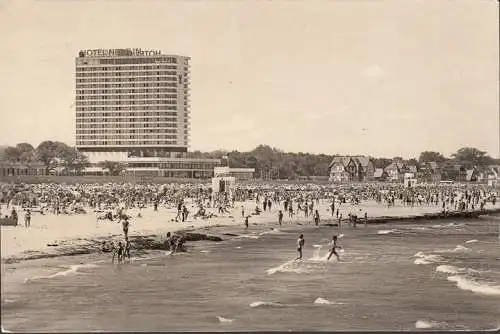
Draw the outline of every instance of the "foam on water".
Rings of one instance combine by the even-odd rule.
[[[445,260],[441,257],[437,255],[430,254],[426,254],[422,252],[419,252],[417,253],[413,256],[418,258],[416,260],[415,258],[414,264],[421,265],[425,265],[433,263],[438,262],[444,261]]]
[[[473,240],[469,240],[464,243],[468,244],[471,243],[475,243],[480,242],[478,240],[474,239]]]
[[[471,249],[461,245],[458,245],[453,249],[435,250],[434,252],[439,253],[454,253],[463,252],[467,252],[471,251]]]
[[[376,233],[380,235],[394,234],[398,232],[397,230],[392,229],[390,230],[380,230]]]
[[[419,258],[414,260],[414,264],[419,265],[426,265],[431,264],[431,262],[424,260],[426,259]]]
[[[280,230],[277,228],[271,228],[271,230],[269,231],[265,231],[258,234],[260,236],[268,234],[285,234],[287,233]]]
[[[4,298],[3,297],[1,301],[3,305],[4,304],[11,304],[16,303],[16,300]]]
[[[251,308],[266,307],[285,307],[286,305],[280,303],[274,302],[257,301],[255,302],[254,302],[249,305]]]
[[[440,265],[436,267],[436,271],[439,272],[449,274],[457,274],[462,273],[467,270],[463,269],[465,268],[458,268],[454,266],[450,265]]]
[[[462,290],[470,291],[475,293],[480,294],[492,296],[500,296],[500,286],[494,286],[484,283],[480,283],[463,276],[457,275],[447,277],[448,281],[456,283],[457,287]]]
[[[321,297],[318,297],[314,302],[314,304],[325,305],[342,305],[345,303],[339,302],[333,302],[328,300]]]
[[[304,268],[300,266],[301,262],[301,260],[290,260],[276,267],[271,268],[267,270],[267,275],[272,275],[279,272],[286,273],[304,273],[308,271]]]
[[[57,272],[55,274],[43,276],[34,276],[29,278],[25,278],[24,282],[27,283],[33,281],[44,279],[49,279],[61,276],[67,276],[71,274],[76,274],[80,268],[94,268],[98,267],[98,265],[93,263],[89,263],[87,264],[83,264],[73,265],[71,266],[67,269],[63,271]]]
[[[230,319],[218,316],[217,315],[217,319],[218,319],[220,323],[224,324],[228,324],[233,322],[234,320],[235,319]]]
[[[4,333],[13,333],[10,331],[5,329],[3,325],[1,325],[1,332]]]
[[[415,328],[420,329],[425,329],[437,327],[438,323],[434,321],[422,320],[417,320],[415,324]]]
[[[236,237],[234,238],[241,238],[256,239],[260,239],[260,237],[255,235],[241,234],[243,235],[239,235]]]
[[[320,255],[322,247],[322,245],[314,245],[315,247],[315,249],[312,257],[308,259],[308,261],[317,262],[326,262],[329,254],[328,255],[328,251],[325,255],[322,256]],[[317,246],[319,247],[316,247]]]
[[[154,255],[141,257],[131,257],[131,262],[133,262],[149,260],[160,258],[166,256],[173,255],[173,252],[171,251],[165,251],[158,255]]]
[[[450,223],[446,224],[441,224],[433,225],[430,227],[439,229],[444,228],[462,227],[465,225],[462,223],[457,224],[455,223]]]

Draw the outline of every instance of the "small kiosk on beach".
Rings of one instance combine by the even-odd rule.
[[[414,187],[417,184],[417,180],[414,173],[405,173],[404,176],[404,186],[408,188]]]
[[[212,178],[212,189],[214,193],[223,193],[227,192],[230,193],[234,190],[236,181],[234,177],[224,176],[220,177],[216,177]]]

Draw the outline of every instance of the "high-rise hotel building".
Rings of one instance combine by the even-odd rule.
[[[96,165],[88,171],[99,172],[98,162],[109,160],[124,162],[128,165],[127,171],[143,174],[176,177],[210,177],[213,173],[213,167],[219,164],[219,160],[205,159],[187,159],[186,154],[189,146],[190,80],[189,57],[174,55],[165,55],[158,51],[147,51],[140,49],[97,49],[80,51],[76,60],[76,147],[87,155],[91,163]]]

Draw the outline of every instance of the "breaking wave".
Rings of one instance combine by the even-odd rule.
[[[234,320],[235,319],[230,319],[218,316],[217,315],[217,319],[218,319],[220,323],[224,324],[228,324],[233,322]]]
[[[301,260],[290,260],[276,267],[271,268],[267,270],[267,275],[272,275],[279,272],[286,273],[305,273],[308,271],[304,268],[300,268]]]
[[[426,329],[433,328],[438,326],[438,323],[434,321],[422,320],[417,320],[415,324],[415,328],[420,329]]]
[[[377,233],[377,234],[382,235],[393,234],[398,233],[398,231],[393,229],[389,230],[379,230]]]
[[[239,235],[236,237],[234,238],[240,238],[255,239],[260,239],[260,237],[256,235],[255,235],[241,234],[243,235]]]
[[[414,264],[423,265],[432,264],[432,263],[444,261],[444,260],[441,256],[432,254],[426,254],[422,252],[418,252],[413,256],[418,258],[414,260]]]
[[[463,227],[465,225],[462,223],[457,224],[455,223],[451,223],[447,224],[442,224],[432,225],[431,228],[435,228],[439,229],[444,228]]]
[[[471,249],[461,245],[458,245],[453,249],[437,250],[433,252],[440,253],[445,253],[454,252],[452,253],[461,252],[467,252],[471,251]]]
[[[67,269],[63,271],[57,272],[55,274],[43,276],[34,276],[30,278],[26,278],[23,282],[27,283],[38,280],[45,279],[49,279],[61,276],[67,276],[71,274],[75,274],[77,273],[79,269],[86,268],[94,268],[98,267],[98,265],[91,263],[87,264],[85,264],[73,265],[71,266]]]
[[[449,282],[454,282],[459,289],[473,292],[474,293],[492,296],[500,296],[500,286],[493,286],[485,283],[481,283],[459,275],[454,275],[447,278]]]
[[[314,301],[314,304],[325,305],[342,305],[346,303],[338,302],[333,302],[323,298],[319,297]]]
[[[254,302],[249,305],[251,308],[266,307],[270,308],[277,307],[285,307],[286,305],[276,302],[271,302],[257,301],[255,302]]]

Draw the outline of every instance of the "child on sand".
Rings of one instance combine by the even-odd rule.
[[[31,215],[31,213],[29,209],[28,209],[25,214],[25,226],[26,228],[30,227]]]

